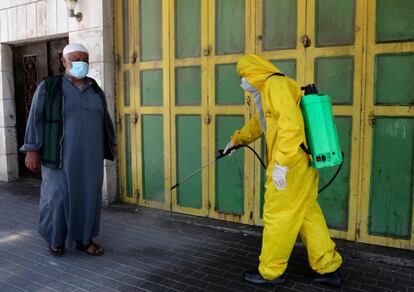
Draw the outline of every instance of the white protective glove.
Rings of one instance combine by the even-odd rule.
[[[235,146],[236,146],[231,140],[226,146],[223,151],[223,154],[226,154],[229,150],[230,149]],[[236,150],[234,149],[227,155],[231,156]]]
[[[288,167],[284,166],[281,166],[276,163],[275,167],[272,173],[272,177],[275,187],[276,185],[277,190],[284,190],[286,187],[287,186],[286,177],[288,171]]]

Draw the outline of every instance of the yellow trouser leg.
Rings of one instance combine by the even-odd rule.
[[[317,175],[315,170],[309,168],[306,156],[298,159],[297,163],[290,168],[287,180],[287,188],[282,191],[278,191],[274,186],[270,174],[266,183],[266,189],[263,219],[264,225],[262,245],[262,249],[260,257],[259,271],[263,278],[270,280],[277,278],[284,273],[292,250],[306,213],[309,208],[316,201],[317,185]]]
[[[307,210],[300,231],[300,236],[307,249],[309,262],[312,269],[320,274],[330,273],[338,269],[342,263],[342,258],[339,253],[335,249],[335,244],[331,239],[323,214],[317,201]]]

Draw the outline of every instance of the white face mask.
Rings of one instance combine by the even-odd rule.
[[[249,83],[246,78],[243,77],[241,80],[241,88],[253,94],[255,102],[259,115],[259,119],[261,127],[263,133],[266,133],[266,122],[263,111],[260,92]]]
[[[241,88],[251,93],[253,93],[257,92],[257,89],[255,88],[249,83],[245,77],[241,78]]]

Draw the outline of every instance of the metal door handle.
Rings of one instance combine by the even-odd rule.
[[[133,124],[136,124],[137,123],[139,118],[137,113],[136,112],[132,115],[131,120]]]
[[[300,42],[304,45],[303,46],[306,48],[311,46],[311,42],[310,38],[306,35],[304,35],[300,38]]]

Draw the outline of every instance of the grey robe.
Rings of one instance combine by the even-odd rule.
[[[70,79],[65,75],[62,80],[63,92],[63,113],[64,125],[63,129],[62,168],[54,169],[42,166],[42,179],[40,201],[40,214],[38,230],[48,243],[56,246],[65,242],[69,244],[76,240],[82,240],[84,244],[88,244],[90,239],[98,235],[100,226],[100,215],[102,196],[104,149],[104,110],[103,102],[99,94],[95,93],[89,82],[87,86],[81,90],[71,83]],[[41,149],[43,138],[43,107],[45,99],[45,85],[43,81],[37,89],[33,99],[26,130],[25,143],[20,150],[24,152]],[[116,145],[112,121],[109,130],[111,144]]]

